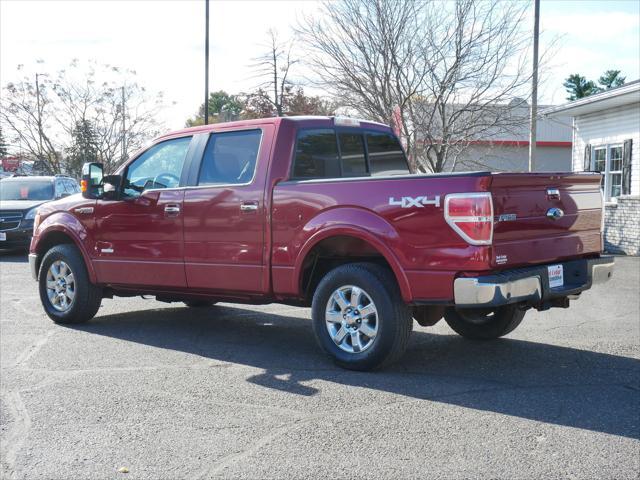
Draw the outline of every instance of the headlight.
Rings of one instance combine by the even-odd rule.
[[[34,207],[28,211],[24,217],[24,220],[33,220],[35,217],[37,212],[37,208],[39,207]]]
[[[38,212],[35,217],[34,223],[33,226],[33,233],[35,236],[35,233],[38,228],[41,221],[41,216]]]

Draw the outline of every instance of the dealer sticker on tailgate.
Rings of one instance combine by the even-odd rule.
[[[563,286],[564,281],[563,280],[563,265],[558,265],[548,266],[548,271],[549,285],[551,288]]]

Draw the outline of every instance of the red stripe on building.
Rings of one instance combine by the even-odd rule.
[[[530,142],[525,140],[498,140],[494,141],[482,140],[469,141],[469,144],[473,145],[496,146],[524,147],[528,147]],[[572,142],[560,141],[539,141],[535,143],[537,147],[551,147],[572,148]]]

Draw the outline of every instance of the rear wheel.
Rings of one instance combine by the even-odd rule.
[[[90,283],[88,273],[81,254],[74,245],[64,244],[55,246],[45,254],[39,272],[39,291],[42,304],[48,316],[56,323],[68,324],[85,322],[94,317],[100,306],[102,298],[102,289]]]
[[[213,301],[199,300],[189,300],[183,302],[187,307],[194,308],[205,308],[210,307],[216,304],[218,302]]]
[[[312,317],[315,336],[321,347],[342,367],[355,370],[372,370],[389,364],[398,359],[404,352],[408,343],[412,327],[412,317],[408,306],[404,304],[394,277],[387,269],[371,263],[357,263],[340,266],[329,272],[320,282],[314,294],[312,306]]]
[[[466,338],[484,340],[495,339],[503,336],[511,332],[520,324],[523,319],[525,314],[525,310],[517,305],[507,305],[507,306],[488,308],[461,308],[449,307],[445,312],[445,319],[449,326],[457,333]]]

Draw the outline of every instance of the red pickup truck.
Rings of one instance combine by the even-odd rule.
[[[254,304],[274,302],[312,306],[313,330],[320,346],[345,368],[368,370],[388,364],[404,353],[415,318],[420,325],[433,325],[443,317],[457,333],[472,339],[495,339],[516,329],[528,308],[565,307],[583,291],[612,277],[614,259],[602,255],[602,201],[598,174],[548,173],[528,174],[476,172],[427,175],[411,174],[401,145],[387,125],[338,117],[296,117],[253,120],[191,128],[162,136],[134,156],[113,175],[103,175],[101,164],[84,165],[81,194],[43,205],[36,215],[29,259],[45,311],[56,323],[86,322],[98,312],[102,297],[152,295],[165,302],[181,301],[190,307],[206,307],[220,301]]]

